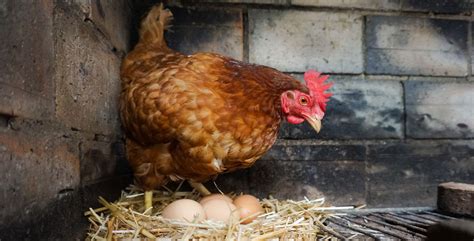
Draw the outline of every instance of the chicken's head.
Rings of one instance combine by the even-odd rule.
[[[324,81],[328,79],[328,75],[322,75],[314,70],[308,70],[304,75],[304,79],[309,90],[309,94],[296,90],[289,90],[284,92],[281,96],[282,110],[285,115],[288,122],[293,124],[297,124],[301,123],[305,120],[309,122],[312,127],[319,133],[321,126],[321,121],[325,115],[326,107],[326,103],[332,95],[332,93],[324,92],[331,87],[333,83],[324,83]]]

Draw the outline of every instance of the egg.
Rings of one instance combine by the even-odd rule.
[[[245,221],[242,221],[243,224],[247,224],[253,221],[259,214],[263,214],[264,213],[263,209],[260,204],[259,200],[255,197],[251,195],[242,195],[235,198],[233,203],[237,207],[240,212],[240,219]],[[253,216],[249,218],[246,218],[250,216]]]
[[[205,213],[208,220],[219,221],[223,221],[221,222],[229,223],[232,219],[235,222],[239,220],[240,215],[235,205],[228,201],[223,199],[211,199],[202,204]]]
[[[205,212],[202,206],[197,202],[193,200],[189,199],[181,199],[175,201],[171,203],[163,210],[162,215],[165,218],[172,219],[185,220],[190,222],[195,221],[203,221],[206,217]]]
[[[203,204],[211,200],[218,199],[224,200],[230,203],[234,202],[233,201],[231,198],[225,195],[221,194],[213,194],[206,196],[201,199],[200,202],[201,205],[205,205]]]

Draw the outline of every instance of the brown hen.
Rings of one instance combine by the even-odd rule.
[[[146,190],[152,190],[170,181],[185,179],[195,183],[203,182],[222,173],[250,166],[274,144],[281,120],[285,119],[292,123],[297,124],[307,120],[318,132],[325,109],[325,103],[330,95],[323,92],[331,85],[322,83],[328,76],[320,76],[315,70],[305,74],[306,86],[290,76],[268,67],[249,64],[216,54],[208,53],[199,53],[192,55],[184,55],[168,48],[163,38],[164,30],[172,17],[171,12],[161,6],[154,6],[141,24],[139,42],[123,61],[121,72],[123,87],[121,98],[121,115],[127,138],[126,143],[127,157],[133,169],[137,183]]]

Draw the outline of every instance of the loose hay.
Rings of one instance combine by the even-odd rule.
[[[329,240],[342,236],[323,224],[328,217],[340,215],[334,211],[354,208],[353,206],[339,207],[329,207],[324,205],[324,198],[312,200],[307,199],[299,201],[285,200],[279,200],[271,198],[261,200],[261,204],[264,209],[265,213],[258,216],[253,222],[245,225],[236,220],[228,224],[207,220],[199,222],[190,222],[164,219],[161,215],[163,209],[174,200],[186,198],[196,200],[201,198],[197,192],[188,192],[167,190],[161,191],[154,191],[153,210],[144,210],[143,200],[144,192],[133,185],[122,192],[120,199],[114,203],[108,202],[100,196],[99,201],[104,207],[91,209],[85,213],[91,224],[86,240],[123,240],[140,240],[144,238],[151,240],[261,240],[269,239],[292,240],[313,240],[320,239]]]

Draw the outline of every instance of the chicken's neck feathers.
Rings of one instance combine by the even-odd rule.
[[[232,78],[228,79],[224,78],[224,82],[228,82],[226,86],[228,88],[235,88],[230,90],[232,92],[240,92],[239,97],[244,97],[235,100],[241,102],[240,104],[250,108],[257,109],[271,115],[279,120],[283,119],[283,113],[281,107],[281,96],[285,91],[292,90],[297,90],[308,93],[309,92],[306,86],[292,77],[288,75],[271,68],[263,66],[250,64],[224,58],[225,62],[225,67]]]

